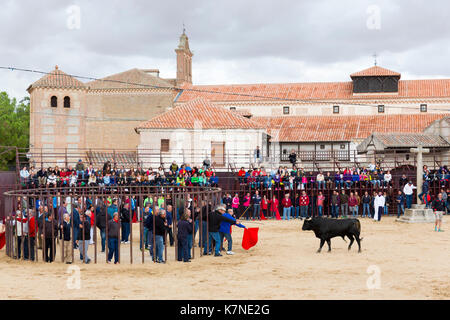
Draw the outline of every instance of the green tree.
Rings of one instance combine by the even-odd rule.
[[[11,166],[15,166],[15,159],[16,155],[15,150],[9,150],[3,146],[15,146],[24,149],[28,149],[29,145],[30,110],[30,101],[29,97],[26,97],[19,102],[14,98],[11,99],[6,92],[0,92],[0,170],[6,170]]]

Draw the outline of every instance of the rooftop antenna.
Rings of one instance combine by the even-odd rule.
[[[185,26],[184,21],[182,25],[183,25],[183,33],[184,35],[186,30]]]
[[[374,66],[377,66],[377,53],[375,53],[373,54],[374,60]]]

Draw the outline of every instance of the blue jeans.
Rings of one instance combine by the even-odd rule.
[[[188,258],[191,259],[191,252],[193,245],[193,241],[192,234],[188,234],[187,238],[188,254]]]
[[[162,262],[163,260],[163,255],[164,247],[163,236],[159,235],[156,235],[155,237],[156,255],[157,261]]]
[[[339,215],[339,205],[332,205],[332,217],[337,218]]]
[[[300,206],[300,217],[302,218],[306,218],[308,214],[307,215],[308,206]]]
[[[345,184],[347,188],[350,188],[352,186],[353,182],[351,181],[345,181]]]
[[[388,215],[388,206],[384,206],[384,215]]]
[[[317,207],[318,209],[318,215],[321,216],[323,215],[323,206],[319,206]]]
[[[183,238],[185,239],[178,239],[178,261],[182,261],[186,262],[189,261],[189,250],[188,245],[187,238]]]
[[[286,208],[285,206],[283,209],[283,220],[290,220],[290,217],[291,207]]]
[[[406,204],[407,208],[411,208],[411,207],[413,200],[413,195],[406,195]]]
[[[358,206],[354,206],[350,207],[350,212],[351,212],[353,217],[356,217],[358,214]]]
[[[220,253],[220,251],[221,241],[219,232],[209,232],[209,252],[212,252],[212,242],[214,239],[215,243],[215,248],[214,246],[215,255],[221,254]]]
[[[370,204],[368,203],[364,203],[363,206],[363,212],[362,217],[365,217],[366,215],[366,210],[367,212],[367,216],[370,217]]]
[[[125,241],[126,243],[129,239],[130,229],[130,223],[128,222],[122,222],[122,240],[120,241]]]
[[[325,181],[319,181],[317,182],[318,184],[318,189],[322,188],[321,187],[321,185],[324,190],[325,186]]]
[[[400,215],[404,214],[404,205],[402,204],[397,204],[397,216],[399,219]]]
[[[100,230],[101,242],[102,252],[106,251],[105,250],[106,240],[106,230],[107,229],[103,228],[101,229]]]
[[[260,217],[260,204],[254,204],[253,217],[253,219],[256,219]]]
[[[298,206],[296,207],[295,208],[295,216],[293,217],[298,218],[299,217],[300,207]]]
[[[80,260],[82,260],[85,262],[86,262],[91,259],[88,256],[88,254],[89,240],[79,240],[79,246],[80,256]]]
[[[84,171],[76,171],[78,177],[81,173],[81,176],[84,181],[85,174]]]
[[[226,251],[232,251],[232,238],[230,233],[226,233],[220,232],[221,243],[221,247],[223,247],[223,240],[224,238],[227,240],[228,246],[228,250]]]
[[[108,238],[108,261],[112,261],[111,260],[114,255],[114,262],[117,263],[118,261],[118,255],[119,251],[118,244],[118,239],[116,238]]]
[[[75,223],[74,225],[73,232],[73,243],[74,247],[76,247],[76,243],[78,236],[79,231],[79,227],[75,227]]]

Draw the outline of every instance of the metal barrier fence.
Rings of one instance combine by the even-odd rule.
[[[162,236],[164,245],[164,261],[167,261],[167,255],[168,245],[167,236],[173,240],[176,260],[179,256],[178,252],[177,229],[179,218],[189,207],[191,214],[193,231],[192,236],[192,245],[195,241],[197,227],[199,232],[200,256],[206,248],[211,249],[211,244],[208,235],[209,230],[208,221],[209,214],[220,201],[221,195],[221,188],[185,187],[168,187],[132,186],[120,187],[116,186],[111,188],[91,187],[81,187],[42,189],[29,189],[9,191],[5,193],[6,201],[9,201],[12,209],[6,212],[6,254],[12,258],[39,261],[39,249],[42,249],[41,255],[43,261],[51,262],[55,260],[56,254],[60,252],[62,263],[66,260],[74,261],[75,239],[82,241],[79,245],[86,246],[86,231],[89,227],[83,215],[89,206],[93,207],[92,223],[94,243],[94,263],[98,262],[98,255],[97,226],[101,224],[100,235],[105,244],[105,256],[108,263],[109,239],[118,239],[117,244],[118,248],[117,257],[120,264],[121,249],[120,235],[123,231],[122,227],[126,227],[126,221],[122,221],[121,210],[126,204],[130,204],[129,213],[129,224],[133,224],[133,217],[139,225],[139,233],[141,253],[137,256],[143,264],[145,260],[145,244],[150,243],[153,262],[157,262],[157,237]],[[172,221],[171,230],[165,228],[163,235],[156,235],[156,210],[157,206],[168,210],[172,205]],[[62,208],[64,202],[68,208],[67,213],[70,217],[70,245],[64,239]],[[151,206],[153,230],[145,230],[144,200],[153,198]],[[118,234],[111,234],[109,227],[113,223],[110,212],[118,212]],[[129,252],[130,264],[134,261],[133,244],[133,230],[131,226],[129,237],[130,241]],[[118,205],[110,210],[111,206],[107,206],[108,198]],[[195,246],[191,245],[191,259],[195,258]],[[75,225],[73,221],[79,221],[77,216],[81,216],[79,226]],[[88,254],[84,254],[83,261],[87,262]],[[147,231],[151,238],[145,238]],[[22,214],[27,213],[26,220]],[[132,204],[135,200],[134,209]]]

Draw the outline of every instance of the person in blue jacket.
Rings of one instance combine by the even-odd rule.
[[[230,224],[227,220],[221,222],[219,229],[219,233],[221,242],[221,250],[225,250],[223,249],[223,245],[224,237],[227,241],[228,245],[227,252],[225,252],[229,255],[233,255],[234,253],[232,250],[232,245],[231,226],[231,222]],[[233,213],[233,209],[228,209],[227,212],[223,213],[223,216],[237,223],[236,226],[243,228],[245,228],[243,225],[239,224]]]

